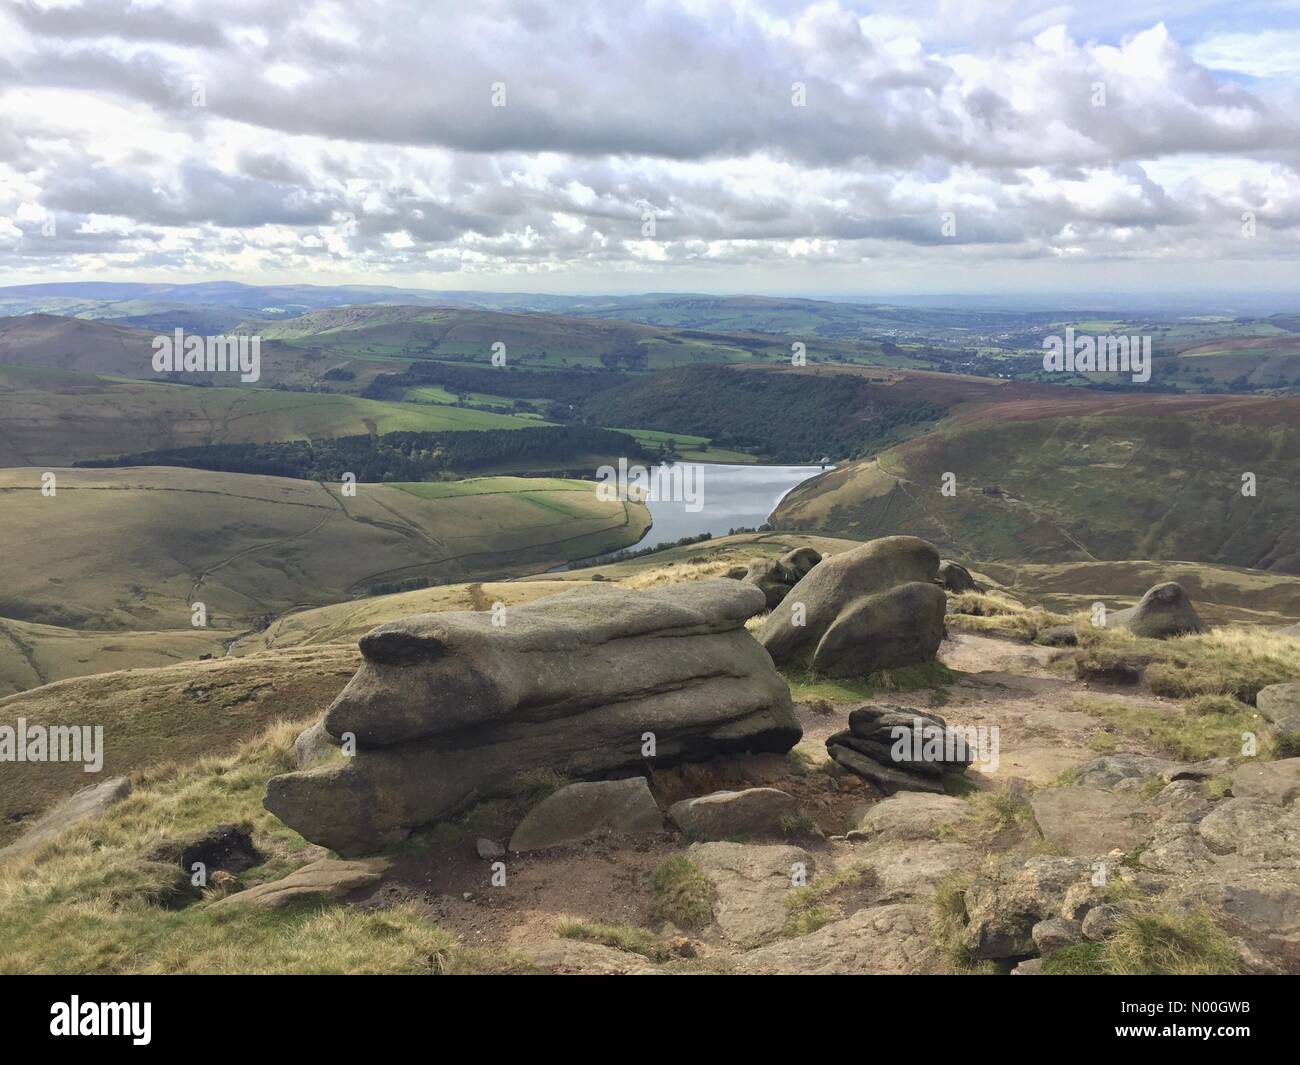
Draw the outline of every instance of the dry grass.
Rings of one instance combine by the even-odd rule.
[[[269,860],[241,877],[249,884],[281,877],[318,853],[261,807],[267,778],[291,767],[291,743],[303,725],[280,722],[229,756],[140,773],[132,795],[89,826],[72,829],[40,851],[0,869],[0,973],[410,973],[443,971],[453,963],[454,940],[408,907],[369,912],[316,900],[281,910],[267,911],[250,907],[219,911],[189,896],[179,869],[146,857],[162,840],[185,836],[223,822],[251,822],[256,844]]]
[[[1176,698],[1190,698],[1202,695],[1228,695],[1251,704],[1259,690],[1267,685],[1300,679],[1300,638],[1282,635],[1269,628],[1236,625],[1164,640],[1144,639],[1124,629],[1081,627],[1080,646],[1075,656],[1076,673],[1082,678],[1126,676],[1143,679],[1155,693]]]
[[[1028,607],[1004,591],[990,590],[959,593],[948,598],[947,611],[949,626],[956,631],[1004,635],[1031,642],[1046,628],[1069,623],[1070,617],[1037,607]]]

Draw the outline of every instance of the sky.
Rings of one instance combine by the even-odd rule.
[[[1090,0],[1076,4],[967,0],[796,3],[783,0],[358,0],[348,3],[268,0],[0,0],[0,284],[87,280],[367,283],[450,289],[567,292],[693,291],[810,294],[1296,291],[1300,245],[1300,0]]]

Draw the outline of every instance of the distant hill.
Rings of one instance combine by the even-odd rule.
[[[245,629],[262,617],[418,581],[434,583],[517,574],[632,545],[644,534],[650,518],[643,505],[599,501],[590,482],[504,477],[435,484],[360,484],[351,498],[337,484],[183,469],[143,467],[124,470],[55,470],[57,494],[41,495],[43,468],[0,469],[0,538],[8,547],[0,556],[0,617],[61,628],[145,630],[190,628],[192,602],[205,603],[210,626]]]
[[[967,402],[934,432],[891,448],[872,459],[846,464],[790,492],[772,518],[778,526],[866,538],[906,532],[930,539],[947,551],[987,560],[1060,562],[1169,558],[1300,574],[1300,484],[1295,477],[1300,464],[1300,397],[1198,397],[1082,394],[1020,384]],[[1257,495],[1241,494],[1243,472],[1256,475]],[[955,497],[940,493],[945,473],[955,476]]]

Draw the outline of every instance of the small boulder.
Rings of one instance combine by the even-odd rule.
[[[743,578],[744,582],[754,585],[764,593],[767,609],[771,610],[780,604],[796,582],[780,562],[769,560],[756,560],[750,564]]]
[[[1094,942],[1103,940],[1114,934],[1124,911],[1114,904],[1104,903],[1088,909],[1081,923],[1081,931],[1084,938]]]
[[[1300,758],[1289,758],[1270,762],[1254,761],[1241,764],[1232,774],[1232,796],[1239,799],[1253,799],[1279,806],[1289,806],[1300,794]]]
[[[643,777],[634,777],[622,780],[575,783],[559,789],[532,808],[515,830],[509,842],[509,850],[513,852],[533,851],[565,845],[605,833],[622,834],[652,833],[663,830],[663,817]]]
[[[32,823],[16,840],[0,850],[0,864],[34,852],[73,826],[95,819],[129,795],[131,791],[131,783],[128,777],[114,777],[83,789],[53,806]]]
[[[1292,742],[1300,741],[1300,682],[1290,682],[1266,686],[1259,691],[1256,698],[1256,706],[1260,714],[1270,725],[1279,738],[1285,738]]]
[[[735,791],[722,791],[678,802],[669,807],[668,818],[690,839],[705,841],[725,840],[740,837],[748,838],[779,837],[788,833],[788,824],[799,813],[795,798],[780,789],[761,787]]]
[[[794,549],[779,558],[779,562],[792,577],[796,583],[822,561],[821,553],[810,547],[802,547]]]
[[[1204,628],[1193,606],[1182,587],[1177,582],[1166,582],[1150,588],[1135,607],[1109,613],[1106,625],[1127,628],[1136,635],[1149,638],[1166,638],[1182,634],[1202,632]]]
[[[495,841],[481,837],[476,840],[476,852],[479,858],[486,860],[496,860],[504,857],[506,853],[505,848]]]
[[[937,839],[945,828],[959,824],[970,816],[971,808],[965,800],[951,796],[912,791],[901,791],[871,806],[855,828],[846,835],[850,843],[871,840],[912,840]]]
[[[1030,803],[1036,820],[1045,840],[1065,853],[1074,856],[1105,854],[1113,850],[1130,851],[1148,838],[1152,828],[1152,812],[1145,806],[1125,794],[1082,787],[1040,789],[1031,796]]]
[[[1031,931],[1032,938],[1042,956],[1046,956],[1065,948],[1080,943],[1084,938],[1081,922],[1058,917],[1050,917],[1035,924]]]
[[[376,859],[348,861],[324,859],[309,864],[281,879],[245,890],[216,901],[213,907],[228,908],[235,906],[252,905],[268,908],[279,908],[303,897],[322,895],[332,898],[340,898],[377,883],[390,864],[384,859]]]
[[[957,563],[950,560],[942,560],[939,565],[937,578],[940,585],[948,592],[959,593],[976,590],[977,585],[969,570]]]

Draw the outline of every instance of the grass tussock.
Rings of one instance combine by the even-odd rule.
[[[1003,591],[971,591],[948,597],[947,611],[949,627],[958,631],[1008,636],[1028,642],[1035,640],[1041,631],[1051,627],[1069,623],[1070,617],[1037,607],[1028,607]]]
[[[956,975],[982,975],[992,971],[992,966],[973,957],[964,943],[965,933],[969,920],[965,896],[975,878],[974,870],[961,870],[947,876],[936,884],[930,907],[930,936],[945,971]]]
[[[248,886],[285,875],[315,855],[299,837],[261,807],[268,777],[292,768],[291,745],[302,724],[277,724],[229,756],[205,758],[186,766],[166,766],[138,774],[133,795],[88,826],[74,828],[37,853],[0,868],[0,973],[420,973],[444,971],[453,965],[454,939],[405,906],[372,913],[318,901],[270,911],[250,907],[220,910],[184,895],[179,869],[146,858],[164,840],[187,836],[222,822],[251,822],[257,845],[269,860],[240,876]]]
[[[1264,627],[1237,625],[1212,629],[1208,632],[1160,640],[1141,638],[1123,629],[1080,626],[1080,645],[1075,654],[1075,671],[1080,678],[1144,680],[1154,693],[1183,700],[1205,695],[1226,695],[1251,704],[1260,688],[1300,677],[1300,640]]]
[[[647,930],[635,926],[623,924],[617,925],[592,922],[567,922],[557,927],[557,934],[561,937],[610,947],[642,956],[657,963],[668,961],[672,956],[672,952],[660,938]]]
[[[669,857],[656,868],[651,877],[653,899],[652,908],[655,915],[683,929],[692,930],[704,927],[712,920],[712,905],[716,890],[709,878],[683,854],[677,854]]]
[[[1103,942],[1077,944],[1047,956],[1041,972],[1046,975],[1236,975],[1240,968],[1239,955],[1209,909],[1200,908],[1186,912],[1177,912],[1155,908],[1137,908],[1120,919],[1115,934]]]
[[[1199,713],[1188,707],[1146,705],[1099,697],[1076,697],[1075,706],[1101,719],[1108,729],[1129,740],[1147,744],[1179,761],[1196,762],[1218,757],[1238,757],[1242,755],[1243,733],[1260,733],[1261,723],[1258,714],[1248,706],[1238,703],[1237,709],[1209,714]]]
[[[782,935],[793,937],[808,934],[843,916],[840,899],[856,890],[867,888],[875,881],[869,865],[861,864],[848,867],[830,875],[819,878],[807,886],[791,889],[783,899],[788,912]]]
[[[951,669],[936,660],[890,670],[882,670],[862,678],[823,678],[807,672],[789,672],[784,674],[790,687],[793,699],[799,702],[825,700],[834,703],[864,701],[889,692],[945,687],[954,683],[961,677],[960,672]]]

